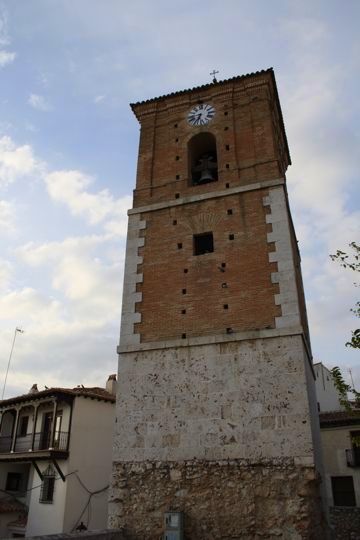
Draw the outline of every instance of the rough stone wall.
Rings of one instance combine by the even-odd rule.
[[[171,460],[199,458],[216,459],[238,458],[257,459],[284,457],[294,457],[311,466],[314,462],[309,405],[305,377],[305,357],[301,335],[192,346],[159,349],[122,354],[119,365],[116,433],[114,447],[114,457],[115,461]]]
[[[330,523],[334,533],[333,540],[360,540],[360,507],[330,507]]]
[[[294,466],[291,460],[278,459],[267,463],[250,464],[244,460],[210,461],[188,461],[172,463],[159,462],[131,463],[114,463],[113,484],[110,496],[110,527],[123,527],[127,538],[131,540],[159,540],[163,533],[163,513],[168,510],[184,512],[185,538],[189,540],[252,540],[260,539],[313,540],[323,540],[324,536],[318,491],[318,480],[313,468]]]

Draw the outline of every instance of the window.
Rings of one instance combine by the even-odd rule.
[[[334,506],[356,506],[355,495],[353,481],[353,476],[339,476],[337,477],[331,477],[333,497]]]
[[[352,447],[354,466],[360,466],[360,431],[358,430],[356,431],[352,431],[350,432],[350,436]]]
[[[52,466],[50,464],[47,469],[43,473],[43,479],[41,487],[40,497],[39,502],[48,504],[53,502],[54,491],[55,483],[55,472]]]
[[[17,492],[21,491],[22,483],[22,475],[21,473],[13,472],[9,472],[7,475],[6,484],[5,489],[6,491]]]
[[[202,255],[208,253],[210,253],[214,251],[213,237],[213,233],[211,232],[207,232],[209,233],[198,234],[200,235],[194,235],[194,255]]]
[[[216,138],[210,133],[199,133],[190,140],[188,144],[189,176],[190,180],[190,184],[194,186],[211,182],[217,181],[218,177],[217,152],[216,147]]]
[[[29,418],[28,416],[23,416],[22,418],[21,416],[20,422],[18,436],[20,437],[24,437],[27,435],[27,431]]]

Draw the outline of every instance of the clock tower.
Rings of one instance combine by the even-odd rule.
[[[112,489],[110,499],[110,527],[124,527],[130,538],[157,539],[165,532],[165,512],[181,512],[186,538],[197,540],[241,538],[323,538],[319,490],[319,437],[312,360],[297,243],[289,209],[285,176],[290,157],[274,74],[271,69],[135,103],[131,107],[141,126],[137,177],[133,208],[129,212],[119,356],[119,375]]]

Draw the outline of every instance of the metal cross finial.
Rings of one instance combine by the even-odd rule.
[[[216,74],[220,73],[218,72],[220,71],[212,70],[214,71],[210,72],[210,75],[213,76],[213,81],[211,82],[216,83],[217,83]]]

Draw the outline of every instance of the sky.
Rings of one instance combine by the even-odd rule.
[[[356,0],[271,0],[171,0],[132,0],[0,0],[0,387],[1,391],[16,327],[22,328],[25,333],[17,333],[4,397],[26,393],[35,382],[40,390],[47,386],[104,385],[108,375],[116,372],[127,217],[135,184],[139,126],[128,104],[211,82],[210,71],[219,69],[218,80],[274,67],[293,165],[287,174],[290,203],[300,248],[314,360],[331,367],[339,365],[348,381],[350,368],[356,388],[360,390],[360,354],[344,345],[358,322],[350,310],[358,298],[355,275],[331,261],[329,255],[359,239],[359,129],[360,3]]]

